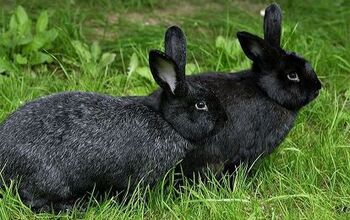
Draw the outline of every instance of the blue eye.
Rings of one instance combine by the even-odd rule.
[[[195,106],[197,110],[208,111],[208,108],[205,102],[206,101],[199,101],[201,102],[197,102],[195,105]]]
[[[295,82],[300,82],[300,80],[298,74],[295,72],[294,72],[287,74],[288,81],[289,80]]]

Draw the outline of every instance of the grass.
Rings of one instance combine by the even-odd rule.
[[[121,204],[109,199],[101,203],[91,200],[85,213],[76,210],[66,213],[55,214],[45,213],[36,214],[22,204],[16,195],[14,186],[0,192],[0,219],[126,219],[254,219],[259,218],[282,219],[350,219],[350,45],[348,41],[350,34],[350,3],[344,0],[299,0],[295,1],[279,1],[284,13],[283,45],[290,50],[296,51],[311,61],[324,86],[319,97],[301,111],[295,126],[283,143],[274,153],[258,161],[251,176],[246,177],[242,168],[234,182],[234,188],[230,190],[229,184],[219,184],[212,178],[206,183],[186,184],[179,194],[171,187],[166,187],[162,182],[154,189],[136,192],[133,200],[126,204]],[[35,66],[21,66],[17,72],[0,76],[0,121],[4,120],[9,114],[25,102],[44,95],[67,90],[93,91],[115,95],[145,95],[157,88],[147,69],[147,51],[152,48],[162,48],[162,39],[166,27],[173,24],[178,24],[186,31],[189,45],[188,74],[209,70],[232,71],[248,68],[250,63],[243,54],[235,38],[235,31],[244,30],[262,35],[262,19],[258,12],[269,3],[264,0],[237,1],[231,2],[201,0],[200,4],[195,0],[181,2],[153,0],[114,1],[110,0],[94,1],[73,0],[53,1],[36,0],[28,1],[21,0],[13,1],[0,0],[1,5],[0,24],[1,32],[5,30],[9,22],[9,16],[18,4],[24,6],[30,17],[35,19],[42,10],[48,10],[50,15],[50,26],[55,27],[59,30],[59,35],[52,48],[48,51],[55,59],[52,64]],[[103,52],[116,53],[115,62],[102,69],[97,62],[86,62],[77,52],[72,43],[74,39],[91,46],[94,41],[99,41]]]

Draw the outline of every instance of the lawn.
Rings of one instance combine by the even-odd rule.
[[[320,96],[300,112],[295,126],[279,148],[270,155],[261,159],[255,164],[251,175],[246,177],[244,168],[240,169],[231,188],[227,182],[219,184],[210,176],[208,182],[195,184],[185,184],[179,192],[162,182],[154,188],[136,192],[133,199],[125,205],[109,199],[99,203],[91,198],[86,212],[76,209],[70,212],[57,214],[43,213],[34,213],[22,204],[13,187],[0,191],[0,219],[127,219],[254,219],[258,218],[281,219],[350,219],[350,22],[350,0],[300,0],[290,1],[278,1],[283,11],[283,46],[289,50],[295,51],[310,60],[323,85]],[[33,31],[46,27],[44,18],[39,26],[36,21],[47,15],[49,23],[45,31],[50,31],[52,38],[45,46],[33,49],[40,59],[33,60],[20,45],[10,49],[0,45],[0,121],[4,120],[9,114],[27,101],[52,93],[71,90],[92,91],[119,96],[148,94],[157,88],[147,67],[147,54],[150,49],[162,49],[165,28],[175,24],[181,26],[187,35],[188,47],[187,75],[211,70],[231,72],[249,68],[251,62],[244,56],[235,36],[236,31],[243,30],[262,35],[262,18],[259,12],[271,2],[265,0],[215,1],[204,0],[198,1],[125,0],[117,1],[69,0],[55,1],[33,0],[0,0],[0,36],[10,29],[10,16],[22,5],[32,22]],[[46,59],[50,62],[39,63]]]

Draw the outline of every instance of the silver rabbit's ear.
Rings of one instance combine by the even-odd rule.
[[[282,13],[280,7],[276,4],[274,3],[270,5],[265,9],[264,24],[263,23],[264,31],[264,38],[271,46],[276,47],[280,47],[282,24]]]
[[[186,95],[187,89],[187,85],[185,79],[185,75],[179,70],[178,66],[173,59],[162,52],[157,50],[152,50],[149,54],[149,63],[151,72],[154,78],[158,85],[162,88],[169,94],[177,96],[182,96]]]
[[[167,30],[165,34],[165,40],[164,38],[165,48],[165,53],[175,61],[178,66],[180,72],[185,73],[186,59],[186,40],[185,36],[183,32],[179,27],[175,26],[170,26]]]

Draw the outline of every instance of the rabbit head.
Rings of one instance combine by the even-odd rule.
[[[252,71],[256,81],[260,88],[272,99],[284,107],[297,110],[304,106],[316,98],[321,88],[321,84],[317,76],[310,63],[305,59],[292,52],[288,52],[282,49],[280,45],[281,33],[281,18],[282,20],[281,10],[275,3],[265,9],[264,26],[264,39],[247,32],[238,32],[237,36],[243,50],[247,57],[253,61]]]
[[[175,60],[167,54],[157,50],[150,51],[149,56],[149,64],[154,79],[162,89],[162,94],[160,95],[159,110],[165,119],[165,120],[169,122],[175,130],[188,140],[197,142],[202,140],[209,136],[215,135],[223,126],[228,117],[215,94],[208,89],[193,81],[185,77],[185,64],[186,60],[185,45],[182,50],[173,49],[173,52],[176,53]]]

